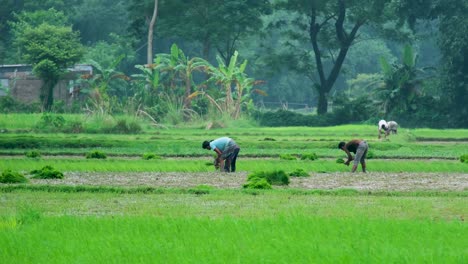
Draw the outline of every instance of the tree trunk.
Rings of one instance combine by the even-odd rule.
[[[309,34],[315,57],[318,76],[319,76],[320,84],[314,84],[319,94],[319,99],[317,109],[317,114],[322,115],[327,113],[328,107],[328,95],[338,77],[350,46],[356,37],[357,32],[364,23],[364,21],[357,21],[349,33],[345,31],[344,23],[346,14],[346,10],[345,1],[340,0],[338,7],[338,16],[335,23],[335,28],[340,48],[338,56],[332,67],[331,71],[326,76],[322,60],[322,53],[319,46],[318,35],[322,27],[327,21],[323,22],[322,24],[316,23],[317,19],[317,14],[315,9],[312,9],[309,31]]]
[[[58,80],[51,79],[49,80],[43,80],[43,84],[41,88],[40,97],[40,98],[42,102],[42,106],[43,110],[47,112],[51,110],[54,102],[54,88],[58,81]]]
[[[153,60],[153,40],[154,26],[156,22],[158,6],[158,0],[155,0],[154,5],[153,14],[149,25],[148,36],[147,56],[147,64],[152,64]]]

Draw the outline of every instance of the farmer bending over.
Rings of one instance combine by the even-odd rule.
[[[236,168],[236,161],[240,148],[232,138],[226,137],[222,137],[215,140],[207,141],[202,142],[202,149],[213,150],[217,153],[215,164],[215,168],[218,163],[221,171],[230,172],[235,172]]]
[[[359,162],[360,162],[362,167],[362,170],[365,174],[366,170],[366,165],[365,160],[368,150],[368,145],[365,140],[353,139],[347,143],[343,142],[339,142],[338,148],[346,152],[348,159],[344,164],[348,166],[353,159],[353,158],[350,152],[351,152],[355,153],[354,164],[352,168],[352,170],[353,174],[356,170]]]
[[[386,121],[384,120],[380,120],[378,124],[378,136],[379,140],[381,138],[381,134],[384,133],[385,137],[384,135],[385,139],[388,134],[387,132],[388,130],[388,125]]]

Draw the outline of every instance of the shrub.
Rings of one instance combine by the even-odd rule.
[[[460,161],[464,163],[468,163],[468,154],[465,154],[460,156]]]
[[[295,160],[298,158],[294,155],[290,154],[280,154],[279,157],[280,159],[287,160]]]
[[[270,183],[264,178],[255,177],[251,177],[243,186],[243,188],[248,189],[272,189],[272,187]]]
[[[144,153],[142,157],[145,160],[157,159],[161,159],[161,157],[156,155],[152,153]],[[212,163],[211,165],[213,165]]]
[[[63,127],[64,127],[65,121],[64,117],[60,115],[47,114],[43,114],[40,121],[38,122],[37,127],[37,128],[42,129],[47,129],[51,130],[56,131]]]
[[[312,153],[308,154],[302,154],[301,156],[301,160],[314,160],[318,159],[318,157],[316,153]]]
[[[337,158],[336,161],[336,163],[340,164],[344,164],[345,163],[344,159],[340,158]]]
[[[140,132],[141,132],[142,129],[140,125],[135,121],[128,121],[125,119],[119,119],[114,127],[109,132],[113,133],[124,134],[136,134]]]
[[[32,178],[43,179],[63,179],[64,176],[63,173],[57,170],[51,166],[47,165],[46,167],[45,165],[42,169],[38,170],[34,170],[30,172],[30,173],[34,175]]]
[[[89,152],[86,154],[86,158],[89,159],[105,159],[107,158],[106,154],[100,151],[96,150],[94,151]]]
[[[310,175],[303,169],[297,168],[299,169],[295,169],[293,172],[289,173],[289,176],[298,177],[309,177]]]
[[[18,172],[16,172],[8,169],[4,171],[3,171],[1,175],[0,176],[0,183],[24,183],[28,181],[26,177]]]
[[[253,172],[252,174],[248,175],[248,177],[247,181],[253,180],[255,178],[263,178],[267,180],[271,185],[288,185],[289,183],[289,177],[284,171],[280,170],[276,171],[265,171]]]
[[[41,153],[39,151],[33,150],[31,151],[29,151],[25,153],[26,157],[31,158],[39,158],[41,157]]]

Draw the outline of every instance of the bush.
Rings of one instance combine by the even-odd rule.
[[[47,114],[43,114],[40,120],[36,126],[39,129],[57,131],[64,127],[65,123],[65,120],[63,116],[59,115]]]
[[[43,179],[63,179],[64,176],[63,173],[57,170],[51,166],[47,165],[46,167],[45,165],[42,169],[38,170],[34,170],[30,172],[30,173],[34,175],[32,178]]]
[[[33,151],[29,151],[25,153],[26,157],[31,158],[39,158],[41,157],[41,153],[39,151],[31,150]]]
[[[298,177],[309,177],[310,175],[303,169],[297,168],[299,169],[295,169],[293,172],[289,173],[289,176]]]
[[[313,153],[309,154],[302,154],[301,156],[301,160],[314,160],[318,159],[318,157],[316,153]]]
[[[119,119],[114,126],[103,129],[105,133],[127,134],[135,134],[140,133],[142,129],[140,125],[135,121],[128,121],[125,119]]]
[[[89,152],[86,154],[86,158],[89,159],[105,159],[107,158],[106,154],[100,151],[96,150],[94,151]]]
[[[142,157],[145,160],[157,159],[161,159],[161,157],[156,155],[152,153],[144,153]],[[209,164],[213,165],[212,163]]]
[[[468,163],[468,154],[465,154],[460,156],[460,161],[464,163]]]
[[[255,177],[251,177],[243,186],[243,188],[248,189],[272,189],[272,187],[270,183],[264,178]]]
[[[1,175],[0,176],[0,183],[24,183],[28,181],[26,177],[18,172],[16,172],[8,169],[4,171],[3,171]]]
[[[250,181],[255,179],[256,178],[262,178],[266,179],[269,184],[274,185],[288,185],[290,180],[288,175],[283,171],[281,170],[277,170],[279,171],[272,171],[266,172],[268,171],[253,172],[252,174],[248,175],[247,181]]]
[[[280,159],[287,160],[295,160],[298,158],[294,155],[290,154],[280,154],[279,157]]]

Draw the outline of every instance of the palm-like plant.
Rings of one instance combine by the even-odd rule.
[[[385,114],[388,114],[395,110],[399,111],[400,113],[415,110],[416,106],[415,102],[416,98],[422,94],[421,85],[426,78],[425,73],[428,68],[421,69],[416,67],[417,57],[410,45],[406,45],[404,48],[402,60],[402,64],[390,64],[385,58],[381,58],[380,61],[383,73],[383,80],[380,86],[376,90],[377,103],[381,106],[382,110]]]
[[[215,100],[207,94],[207,96],[211,102],[215,105],[220,112],[230,114],[231,118],[238,119],[240,116],[241,108],[241,104],[249,98],[252,87],[258,83],[252,78],[248,78],[245,72],[247,64],[247,59],[241,65],[237,65],[238,53],[236,50],[228,63],[230,64],[226,66],[223,59],[219,56],[217,56],[218,67],[210,67],[209,72],[211,76],[209,80],[221,85],[225,97]]]
[[[122,60],[126,56],[121,55],[107,68],[102,67],[98,62],[94,61],[90,61],[90,63],[96,72],[91,75],[82,76],[81,82],[86,84],[89,87],[83,91],[90,93],[90,99],[96,110],[99,110],[104,113],[110,110],[110,100],[109,93],[110,85],[113,80],[120,79],[126,81],[130,80],[125,74],[116,70],[117,66]]]

